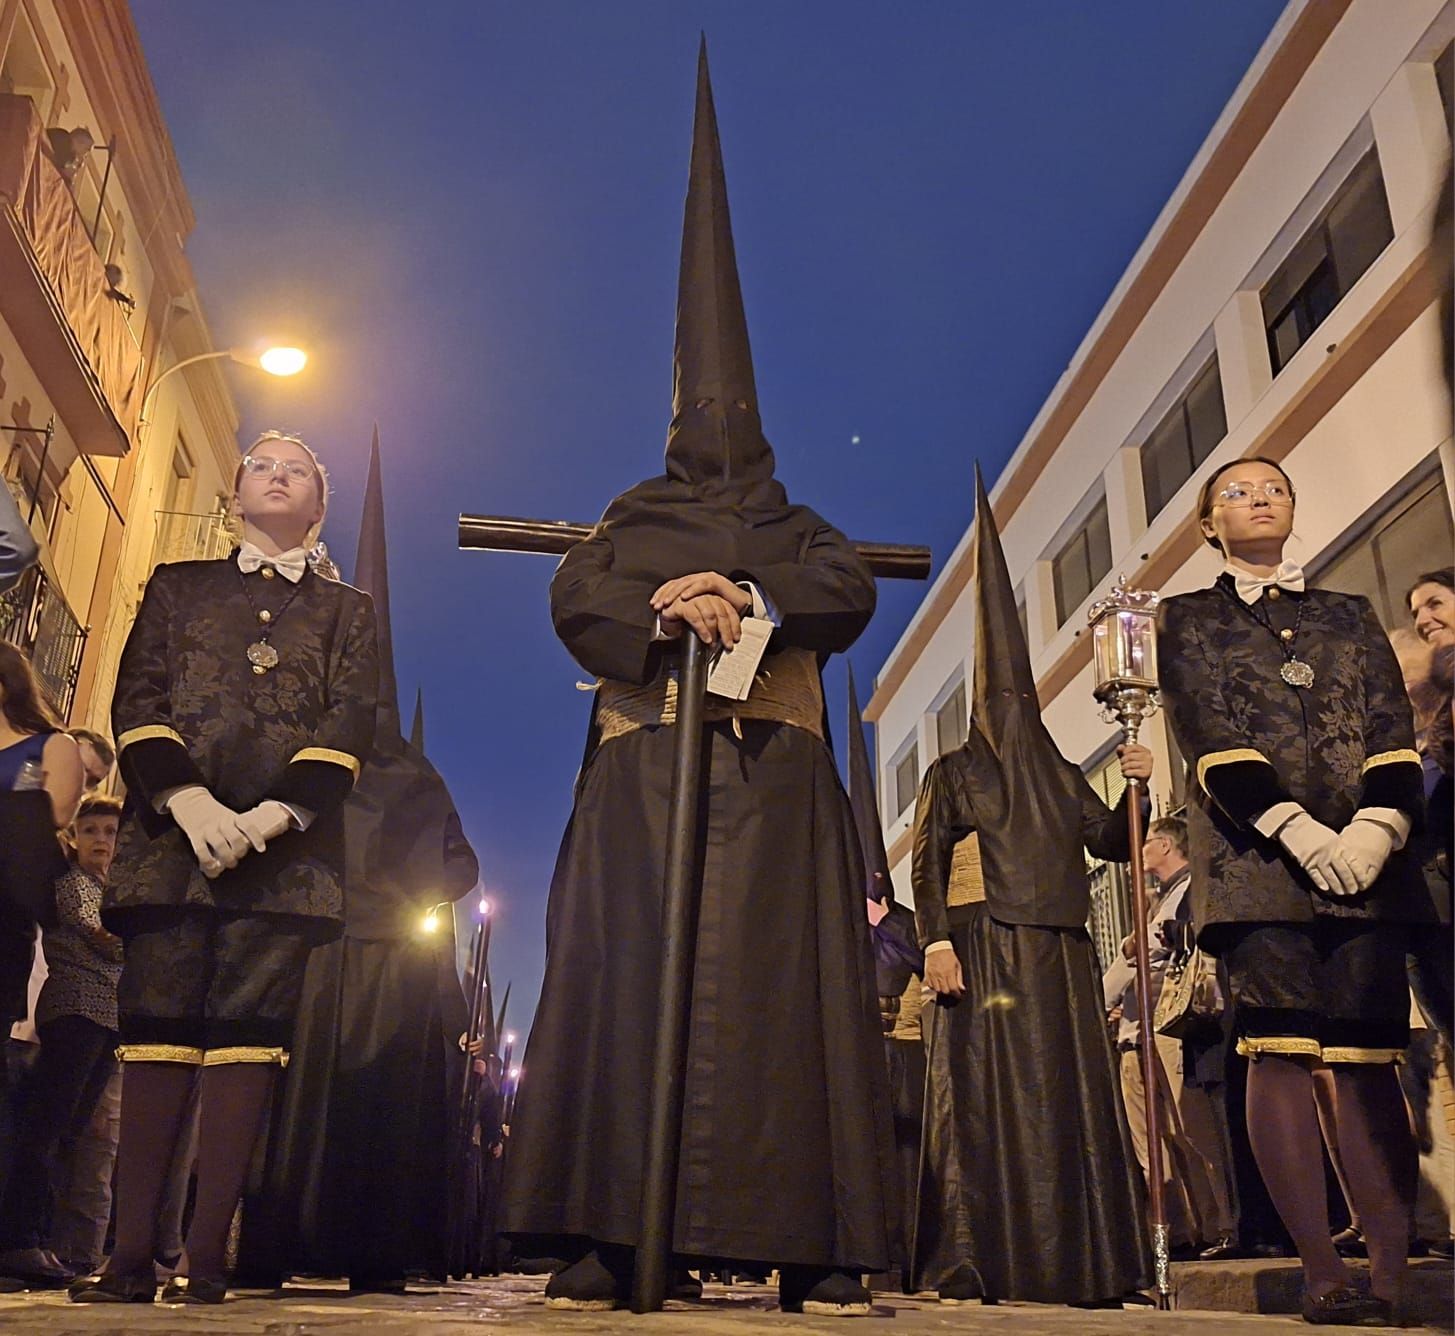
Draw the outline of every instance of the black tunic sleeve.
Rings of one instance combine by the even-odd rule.
[[[136,795],[135,811],[148,835],[156,836],[171,825],[171,819],[155,811],[155,800],[169,789],[206,782],[172,719],[170,692],[171,661],[169,635],[173,602],[173,577],[165,565],[153,572],[121,655],[112,706],[112,729],[117,742],[120,772],[129,792]]]
[[[955,782],[954,766],[941,757],[926,772],[916,804],[911,880],[920,947],[924,948],[933,942],[950,940],[947,898],[954,847],[974,830],[973,813],[967,810],[962,786]]]
[[[552,618],[556,632],[577,663],[594,676],[632,683],[645,683],[656,673],[661,642],[654,642],[656,616],[651,607],[651,597],[657,587],[639,579],[627,579],[613,572],[613,543],[600,527],[589,538],[575,545],[562,560],[551,582],[550,593]]]
[[[298,750],[269,789],[266,797],[301,806],[316,814],[337,808],[348,796],[373,747],[378,687],[378,637],[372,600],[355,590],[349,606],[341,614],[341,627],[330,652],[326,707],[308,744]]]
[[[1197,625],[1195,598],[1172,598],[1159,607],[1159,655],[1161,690],[1179,747],[1194,770],[1198,785],[1233,822],[1250,829],[1257,818],[1277,803],[1292,801],[1269,758],[1248,744],[1229,710],[1221,686],[1222,674]]]
[[[1130,786],[1124,789],[1116,808],[1109,808],[1082,775],[1082,842],[1093,857],[1110,862],[1126,862],[1130,856],[1130,836],[1127,808],[1131,792]]]
[[[780,614],[781,622],[773,637],[778,646],[785,645],[821,653],[845,652],[854,642],[873,616],[877,595],[873,576],[851,543],[832,526],[821,523],[811,534],[799,562],[762,563],[730,573],[733,582],[752,581],[758,585]]]
[[[1367,652],[1365,680],[1364,759],[1359,807],[1395,809],[1405,814],[1416,828],[1422,824],[1424,813],[1423,769],[1419,755],[1415,749],[1412,712],[1399,663],[1371,605],[1360,597]]]

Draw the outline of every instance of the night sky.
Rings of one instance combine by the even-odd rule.
[[[390,547],[394,643],[405,719],[423,686],[429,755],[448,781],[498,908],[492,964],[498,987],[513,979],[512,1021],[522,1025],[541,986],[547,886],[581,754],[590,701],[548,622],[549,558],[457,551],[460,510],[594,521],[614,494],[659,471],[669,411],[675,287],[699,28],[706,31],[764,424],[791,498],[814,507],[854,538],[931,544],[938,569],[972,517],[974,458],[996,478],[1278,17],[1283,0],[1115,0],[714,2],[683,0],[505,4],[487,0],[249,0],[244,4],[130,0],[199,224],[188,246],[216,346],[296,341],[314,360],[294,383],[233,369],[244,443],[265,426],[299,431],[322,453],[336,488],[324,538],[350,574],[372,425],[380,426]],[[882,585],[876,620],[851,653],[863,697],[923,595],[922,585]],[[831,719],[842,734],[843,668],[829,668]]]

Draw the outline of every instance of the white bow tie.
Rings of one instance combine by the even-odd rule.
[[[244,541],[238,553],[237,562],[240,571],[245,574],[256,572],[263,566],[271,566],[284,578],[295,584],[301,580],[307,568],[306,550],[299,546],[274,556],[264,554],[252,543]]]
[[[1275,585],[1290,592],[1302,592],[1305,587],[1305,578],[1301,565],[1291,560],[1284,560],[1270,577],[1259,577],[1239,568],[1229,565],[1226,569],[1233,577],[1237,594],[1242,601],[1249,605],[1256,603],[1267,589]]]

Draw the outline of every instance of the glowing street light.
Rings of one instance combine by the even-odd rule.
[[[225,349],[198,354],[184,359],[167,368],[153,381],[144,394],[138,421],[139,427],[149,422],[148,413],[150,404],[160,384],[174,373],[201,362],[226,358],[241,365],[252,366],[278,377],[290,377],[300,372],[308,362],[307,354],[298,348],[283,346],[273,346],[257,354],[241,349]]]

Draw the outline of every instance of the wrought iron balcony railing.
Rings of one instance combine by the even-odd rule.
[[[10,591],[0,595],[0,637],[27,652],[44,697],[61,720],[68,722],[75,694],[88,629],[81,625],[59,591],[38,566],[32,567]]]
[[[218,513],[199,513],[159,511],[155,513],[156,529],[151,562],[151,569],[162,563],[225,557],[234,545],[234,539],[228,527],[226,516]]]

